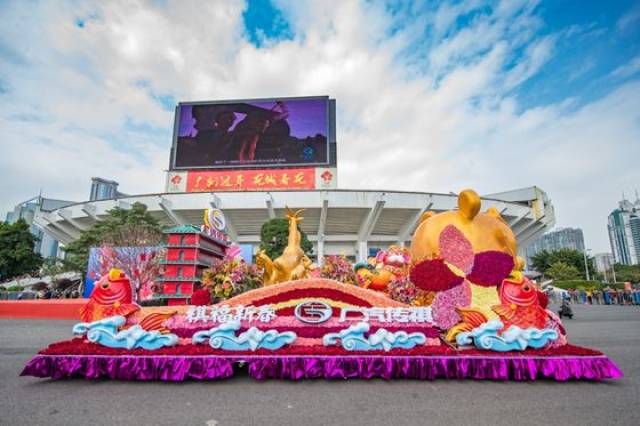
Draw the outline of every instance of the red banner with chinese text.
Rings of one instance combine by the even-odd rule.
[[[299,189],[316,189],[315,168],[298,168],[294,169],[240,170],[189,171],[187,177],[186,192],[244,191],[292,190]]]

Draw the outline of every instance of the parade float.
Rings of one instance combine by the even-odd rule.
[[[599,380],[623,377],[621,372],[604,353],[570,344],[561,320],[547,308],[547,296],[524,276],[513,232],[495,208],[482,212],[480,198],[472,189],[459,194],[457,210],[424,214],[414,234],[410,249],[393,246],[355,267],[339,255],[325,258],[323,265],[315,267],[300,247],[299,222],[303,220],[302,211],[286,211],[290,225],[286,249],[274,260],[260,250],[253,266],[238,258],[231,245],[223,259],[215,258],[210,269],[200,270],[202,258],[165,260],[166,264],[192,265],[198,276],[188,278],[189,290],[180,294],[185,304],[172,303],[165,306],[141,307],[136,302],[130,279],[122,270],[113,269],[99,279],[72,332],[75,338],[51,344],[30,360],[21,375],[58,379],[80,377],[95,379],[183,381],[229,378],[242,368],[254,379],[377,378],[527,380]],[[174,287],[159,289],[160,298],[176,293],[175,285],[181,280],[174,268],[166,268],[162,279]],[[204,247],[211,236],[193,240],[173,242],[193,248]]]

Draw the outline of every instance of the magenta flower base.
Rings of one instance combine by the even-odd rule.
[[[129,355],[54,355],[38,354],[28,364],[20,375],[57,379],[83,378],[90,379],[183,381],[188,380],[211,380],[233,377],[235,369],[245,364],[250,376],[258,380],[271,379],[368,379],[376,378],[433,380],[438,378],[529,381],[539,379],[550,379],[558,381],[577,380],[597,380],[622,378],[623,374],[609,358],[603,355],[577,356],[477,356],[387,356],[383,355],[367,356],[358,355],[332,356],[288,355],[237,355],[229,356],[207,355],[194,356],[176,355],[137,356]]]

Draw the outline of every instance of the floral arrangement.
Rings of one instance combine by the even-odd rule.
[[[245,306],[278,305],[287,305],[292,311],[299,299],[327,299],[335,301],[337,306],[349,305],[369,307],[373,306],[382,307],[401,307],[406,305],[391,299],[382,293],[369,291],[356,286],[345,286],[343,283],[323,278],[289,282],[285,285],[267,286],[236,296],[228,302],[231,307],[241,305]],[[275,306],[278,316],[282,313],[279,307]]]
[[[211,296],[210,292],[206,289],[200,289],[193,292],[191,299],[191,304],[197,306],[211,305]]]
[[[388,285],[388,294],[392,299],[402,303],[411,304],[416,298],[418,294],[418,290],[414,284],[413,284],[408,276],[394,276],[391,280]]]
[[[506,253],[492,250],[475,253],[472,244],[459,229],[452,225],[448,225],[439,236],[440,258],[424,259],[415,264],[410,273],[410,279],[421,290],[427,292],[437,292],[432,304],[434,319],[440,328],[447,329],[452,327],[462,319],[457,311],[457,307],[466,307],[474,305],[479,308],[490,309],[491,305],[500,303],[495,287],[508,277],[514,266],[514,258]],[[474,302],[473,291],[476,295]]]
[[[203,272],[202,281],[203,285],[208,289],[216,300],[221,301],[245,292],[262,286],[262,278],[256,266],[248,263],[238,257],[232,258],[226,257],[222,259],[216,259],[211,267]]]
[[[167,347],[152,351],[144,349],[125,349],[111,348],[92,343],[83,338],[75,338],[70,340],[53,343],[39,352],[39,354],[52,355],[105,355],[110,356],[125,355],[129,356],[142,355],[189,355],[193,356],[206,355],[223,355],[228,356],[236,354],[245,355],[244,351],[225,351],[214,349],[207,345],[200,345],[186,344]],[[393,349],[389,352],[379,351],[356,351],[348,352],[340,347],[308,346],[288,346],[274,351],[259,349],[253,354],[258,355],[272,355],[276,354],[293,355],[373,355],[380,354],[404,356],[444,356],[448,355],[459,356],[478,356],[503,358],[505,353],[482,350],[474,348],[459,350],[447,345],[421,345],[412,349]],[[602,356],[602,352],[568,344],[560,347],[551,347],[540,349],[528,349],[518,354],[518,356],[526,355],[533,356]]]
[[[330,255],[325,257],[323,265],[321,269],[321,277],[338,281],[347,284],[357,285],[358,281],[353,269],[353,265],[343,256]]]
[[[453,225],[448,225],[439,236],[439,243],[441,258],[431,259],[425,259],[417,263],[411,271],[410,275],[413,282],[422,290],[439,292],[452,289],[466,282],[484,287],[494,287],[500,284],[502,280],[508,277],[514,266],[514,258],[509,254],[497,251],[488,251],[475,253],[471,244],[464,234]]]

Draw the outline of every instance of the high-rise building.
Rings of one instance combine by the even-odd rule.
[[[69,201],[50,199],[39,196],[36,196],[15,206],[13,211],[6,214],[6,223],[15,223],[21,218],[29,225],[30,231],[37,239],[34,247],[34,251],[41,254],[44,258],[51,257],[56,257],[59,255],[58,251],[59,245],[58,241],[53,237],[47,233],[43,232],[41,228],[34,223],[34,218],[37,212],[45,212],[61,208],[73,203]]]
[[[22,218],[29,225],[31,233],[38,239],[34,247],[34,251],[41,254],[44,258],[53,257],[57,257],[61,254],[59,248],[59,241],[51,234],[43,231],[41,222],[34,221],[35,216],[43,216],[39,213],[44,213],[59,210],[76,202],[45,198],[39,195],[15,206],[13,211],[8,212],[5,219],[7,223],[14,223]],[[118,182],[97,177],[93,177],[91,184],[90,200],[92,201],[116,198],[126,195],[118,191]]]
[[[619,202],[619,208],[613,211],[608,217],[608,230],[610,242],[615,262],[627,265],[633,265],[640,264],[640,199],[636,198],[635,203],[625,199]]]
[[[584,253],[585,248],[583,232],[580,228],[563,228],[545,234],[530,244],[527,248],[527,265],[531,265],[533,256],[542,251],[552,252],[562,249],[573,249]]]
[[[614,264],[614,256],[610,253],[598,253],[593,256],[596,270],[599,272],[606,272],[610,270]]]
[[[92,201],[100,200],[111,199],[117,198],[126,195],[119,192],[118,189],[119,183],[115,181],[105,179],[98,177],[93,177],[92,180],[90,195],[89,200]]]

